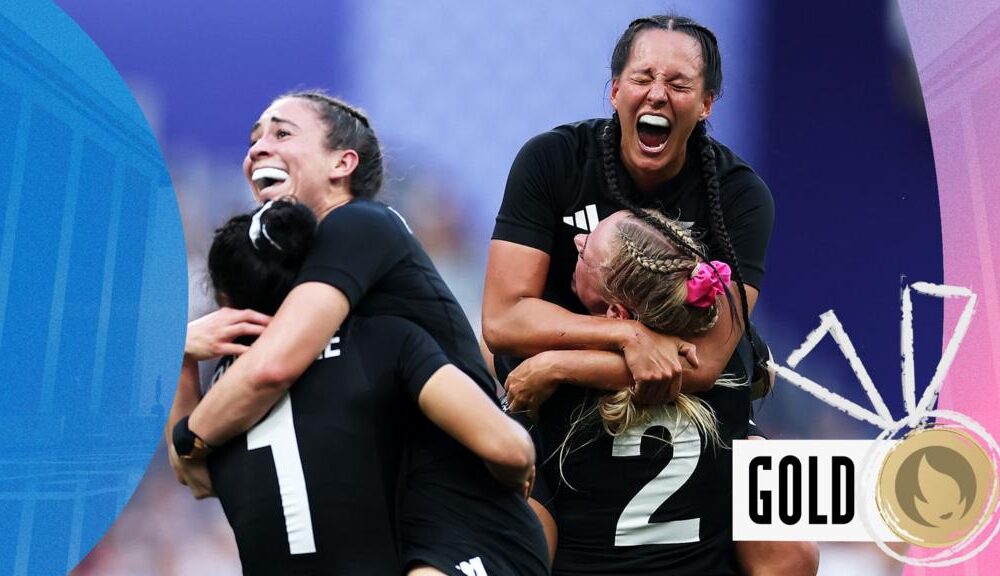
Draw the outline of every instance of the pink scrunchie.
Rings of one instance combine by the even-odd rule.
[[[720,261],[712,261],[710,265],[703,262],[699,262],[692,273],[691,277],[687,282],[688,291],[685,302],[689,305],[701,308],[706,308],[715,304],[717,298],[725,292],[725,287],[729,284],[731,277],[731,270],[728,264]],[[713,265],[718,274],[713,272]]]

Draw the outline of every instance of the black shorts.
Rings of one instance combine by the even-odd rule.
[[[400,518],[403,564],[406,569],[426,565],[457,576],[544,576],[549,574],[547,546],[540,523],[524,499],[519,495],[502,487],[490,477],[481,463],[476,461],[481,470],[467,470],[459,478],[432,473],[413,474],[407,481]]]

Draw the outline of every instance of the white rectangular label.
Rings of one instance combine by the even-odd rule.
[[[874,541],[861,517],[866,508],[873,528],[882,541],[901,541],[885,525],[876,509],[873,486],[862,481],[866,457],[876,443],[871,440],[735,440],[733,444],[733,534],[736,541]],[[833,488],[835,483],[840,484],[836,495]]]

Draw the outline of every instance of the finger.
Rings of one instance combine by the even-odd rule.
[[[662,400],[664,404],[674,401],[681,392],[683,377],[679,372],[677,377],[671,380],[668,386],[664,386],[664,396]]]
[[[651,405],[656,403],[656,399],[655,395],[658,387],[647,382],[636,383],[633,387],[634,397],[637,404],[644,405]]]
[[[679,354],[684,357],[687,362],[695,369],[696,369],[701,365],[697,356],[697,348],[694,344],[684,343],[678,349]]]
[[[238,311],[236,318],[240,321],[258,324],[264,326],[268,325],[272,318],[272,317],[251,309],[244,309]]]
[[[223,339],[230,340],[242,336],[258,336],[263,333],[265,326],[248,322],[239,322],[226,327],[221,332]]]
[[[216,348],[216,352],[215,356],[238,356],[249,350],[249,346],[235,343],[221,343]]]

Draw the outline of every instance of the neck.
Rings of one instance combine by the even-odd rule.
[[[325,199],[321,206],[317,207],[315,211],[317,217],[317,221],[321,221],[332,211],[348,203],[354,198],[350,193],[340,193]]]
[[[631,164],[628,159],[623,153],[622,160],[625,168],[637,190],[643,195],[655,194],[661,186],[674,178],[680,173],[684,166],[686,161],[686,147],[679,151],[677,157],[661,170],[652,172],[638,168]]]

